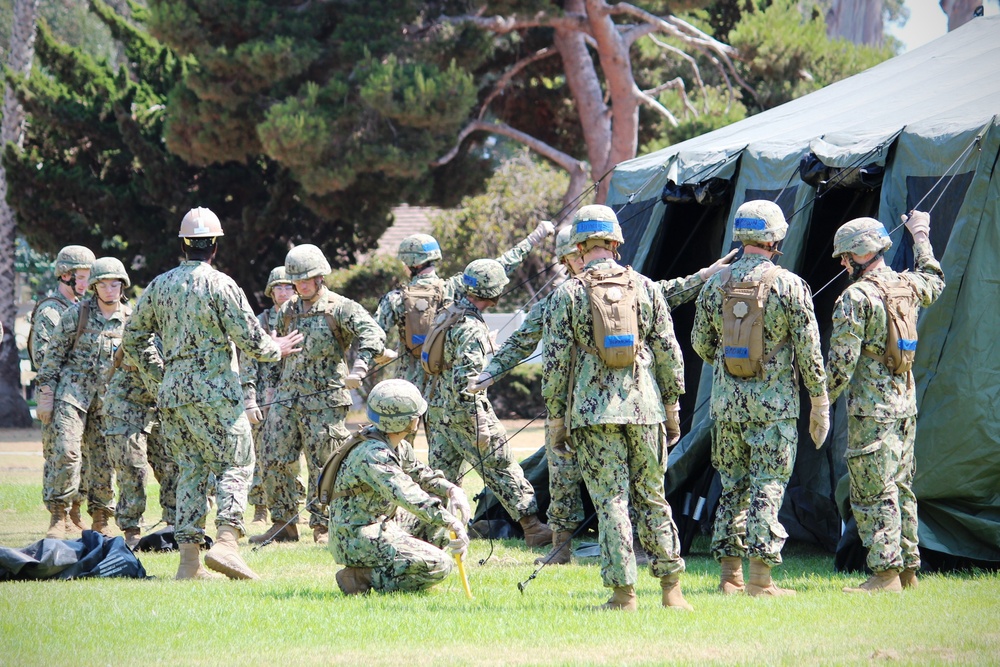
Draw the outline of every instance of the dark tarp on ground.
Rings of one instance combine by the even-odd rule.
[[[111,577],[146,578],[146,572],[136,557],[126,545],[122,537],[106,538],[96,531],[84,530],[79,540],[69,540],[43,539],[21,549],[0,547],[0,581],[50,579],[72,579],[92,577]]]

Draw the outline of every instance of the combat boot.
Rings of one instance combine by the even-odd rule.
[[[630,585],[628,586],[617,586],[613,588],[613,593],[607,602],[602,605],[591,608],[597,610],[617,610],[629,612],[635,612],[637,609],[637,601],[634,586]]]
[[[759,558],[750,558],[750,566],[749,581],[745,587],[746,593],[752,596],[785,596],[796,595],[794,590],[781,588],[775,585],[771,577],[771,568]]]
[[[269,530],[263,534],[250,537],[248,541],[252,544],[260,544],[271,541],[278,542],[297,542],[299,538],[297,525],[294,521],[287,524],[287,527],[284,522],[275,521]]]
[[[329,541],[328,528],[327,526],[317,526],[313,528],[313,538],[315,543],[321,545],[327,545]]]
[[[898,571],[892,570],[886,570],[879,572],[875,572],[863,583],[858,587],[844,587],[842,592],[851,593],[902,592],[902,587]]]
[[[372,568],[349,567],[349,566],[338,571],[335,576],[337,584],[341,591],[346,595],[359,595],[366,594],[372,589]]]
[[[201,566],[200,557],[200,545],[192,543],[179,543],[180,559],[180,563],[176,574],[175,579],[179,580],[190,579],[223,579],[221,575],[210,572]]]
[[[903,589],[907,589],[909,588],[916,589],[918,586],[917,572],[916,568],[909,568],[902,570],[899,574],[900,584]]]
[[[67,514],[65,507],[51,510],[50,524],[45,537],[49,539],[65,539],[67,530],[67,524],[69,520]]]
[[[81,516],[81,502],[78,500],[73,501],[68,514],[68,517],[74,527],[81,532],[86,529]]]
[[[662,606],[667,608],[676,609],[687,611],[693,611],[694,609],[686,600],[683,595],[680,584],[680,574],[677,573],[661,577],[662,601]]]
[[[572,532],[568,531],[553,531],[552,548],[549,553],[536,559],[534,565],[550,564],[554,565],[563,564],[568,564],[571,562],[572,550],[571,540],[572,536]]]
[[[136,527],[124,529],[124,537],[126,545],[133,551],[140,541],[140,529]]]
[[[553,533],[549,527],[538,519],[536,514],[521,517],[519,523],[523,530],[526,546],[531,547],[539,547],[551,543],[553,539]]]
[[[267,507],[264,505],[255,505],[255,511],[251,524],[266,524],[267,520]]]
[[[97,532],[110,539],[113,535],[110,527],[109,526],[109,520],[111,517],[111,513],[106,509],[101,508],[94,510],[92,516],[92,523],[91,530]]]
[[[719,589],[724,595],[731,595],[741,593],[745,591],[745,586],[742,568],[742,559],[738,557],[723,557],[720,559],[721,573]]]
[[[205,563],[207,567],[223,574],[232,579],[247,579],[256,580],[261,579],[254,571],[250,569],[241,557],[238,548],[238,531],[233,526],[221,525],[219,527],[215,543],[205,556]]]

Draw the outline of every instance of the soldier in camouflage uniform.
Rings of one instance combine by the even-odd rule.
[[[724,341],[723,288],[728,284],[759,281],[775,266],[771,261],[788,228],[780,208],[771,201],[755,200],[739,206],[734,224],[734,239],[744,245],[744,255],[727,270],[710,278],[699,295],[691,340],[697,355],[714,367],[710,411],[716,422],[712,448],[712,464],[720,472],[722,491],[714,525],[712,551],[722,568],[719,590],[727,594],[745,591],[752,595],[791,595],[794,591],[777,587],[772,581],[770,570],[781,563],[781,549],[788,535],[777,518],[786,486],[793,469],[798,442],[796,422],[799,414],[798,380],[792,363],[796,364],[812,402],[810,432],[817,447],[821,446],[829,429],[829,410],[818,328],[808,285],[791,271],[777,269],[761,315],[764,353],[758,375],[739,378],[727,370]],[[750,582],[743,584],[742,557],[750,558]]]
[[[242,290],[232,279],[210,266],[217,251],[217,238],[224,234],[218,217],[207,208],[194,208],[182,218],[179,235],[186,258],[179,266],[155,278],[143,293],[128,324],[124,340],[126,363],[137,365],[149,387],[159,382],[157,400],[164,437],[179,466],[176,534],[181,557],[176,579],[215,578],[201,566],[199,556],[208,508],[209,478],[215,475],[217,541],[204,557],[208,567],[236,579],[259,579],[238,554],[238,539],[243,533],[243,515],[255,460],[250,425],[244,410],[235,349],[264,361],[275,361],[297,351],[302,338],[296,331],[282,338],[272,338],[258,323]],[[152,334],[159,334],[163,353],[153,344]]]
[[[571,239],[585,262],[585,271],[560,286],[550,299],[549,328],[553,337],[547,340],[543,363],[548,381],[543,387],[553,442],[575,450],[583,477],[598,513],[603,583],[614,591],[610,600],[599,608],[635,611],[637,574],[630,507],[635,511],[641,545],[651,554],[650,573],[661,581],[663,607],[690,610],[679,585],[684,566],[676,527],[663,491],[667,444],[661,436],[661,424],[677,411],[665,411],[664,405],[676,405],[683,390],[683,360],[673,330],[670,312],[656,284],[614,261],[623,238],[615,211],[604,205],[583,206],[574,216]],[[612,367],[601,354],[608,341],[596,342],[591,285],[600,275],[627,279],[627,288],[607,293],[617,301],[634,298],[635,327],[613,339],[627,343],[635,356],[621,367]]]
[[[399,379],[380,382],[372,391],[368,401],[368,415],[373,424],[363,428],[349,444],[333,483],[330,508],[331,551],[337,562],[346,565],[336,576],[338,586],[347,595],[363,594],[373,589],[379,592],[424,590],[442,581],[452,570],[451,559],[443,548],[461,556],[467,548],[468,537],[464,526],[471,514],[469,503],[462,489],[448,481],[440,471],[434,470],[418,460],[408,439],[415,435],[420,417],[428,407],[416,386]]]
[[[31,328],[28,339],[28,351],[32,367],[38,369],[41,365],[45,350],[63,312],[78,300],[88,290],[90,269],[95,259],[93,252],[83,246],[71,245],[61,249],[56,257],[55,270],[59,283],[56,289],[37,303],[31,318]],[[43,496],[50,496],[54,493],[52,481],[56,474],[54,449],[55,427],[50,420],[41,425],[44,461],[43,470]],[[89,471],[84,468],[81,472],[80,492],[72,499],[65,528],[62,534],[72,526],[84,530],[80,509],[85,496]],[[38,412],[51,412],[54,404],[53,394],[47,389],[37,388],[37,398]],[[59,534],[57,529],[53,535]]]
[[[401,343],[401,358],[396,362],[395,377],[410,381],[426,393],[427,380],[420,361],[422,339],[407,341],[405,334],[406,309],[404,303],[404,292],[411,287],[434,288],[440,291],[441,299],[438,310],[455,301],[463,292],[462,273],[443,280],[436,273],[436,264],[442,257],[439,244],[432,236],[425,234],[415,234],[404,239],[400,244],[397,257],[407,266],[412,279],[407,287],[390,291],[381,299],[374,318],[385,332],[389,332],[392,327],[396,327]],[[508,275],[518,268],[527,254],[554,230],[550,221],[541,221],[527,237],[497,259]]]
[[[94,262],[89,281],[95,293],[65,310],[49,340],[36,382],[54,395],[54,409],[46,416],[44,409],[38,413],[44,423],[50,417],[55,427],[53,446],[53,476],[45,500],[51,519],[48,536],[61,540],[66,525],[68,507],[79,491],[82,463],[87,462],[91,474],[87,494],[88,510],[93,520],[92,530],[111,536],[108,522],[113,512],[112,468],[102,425],[102,403],[114,354],[121,341],[124,326],[130,310],[122,301],[123,286],[128,286],[128,277],[120,261],[114,258],[102,258]]]
[[[320,544],[328,543],[328,530],[325,518],[316,503],[318,476],[328,457],[344,443],[349,435],[345,421],[352,402],[349,390],[359,388],[371,362],[382,365],[395,357],[393,351],[385,349],[385,334],[361,305],[329,290],[322,280],[332,269],[321,251],[316,245],[304,244],[289,250],[285,265],[287,278],[292,281],[299,298],[282,305],[277,315],[279,333],[298,328],[306,337],[302,353],[288,359],[283,364],[272,405],[263,430],[263,476],[273,524],[269,530],[250,539],[252,543],[299,540],[295,520],[303,488],[299,476],[299,457],[305,453],[309,475],[307,501],[314,541]],[[352,369],[348,372],[347,355],[356,339],[360,348]]]
[[[871,218],[860,218],[844,224],[835,234],[833,256],[840,259],[854,282],[840,295],[833,312],[833,327],[827,368],[831,401],[847,390],[848,424],[848,447],[846,453],[850,483],[852,510],[864,545],[869,549],[867,564],[874,574],[857,588],[844,588],[846,592],[898,591],[905,587],[916,587],[920,561],[917,530],[917,503],[911,486],[915,472],[914,443],[917,412],[913,372],[894,373],[881,358],[887,353],[888,317],[880,286],[905,286],[912,290],[912,300],[925,308],[933,303],[944,289],[944,274],[935,258],[929,239],[930,215],[913,210],[905,223],[914,240],[915,272],[896,273],[885,264],[883,256],[892,244],[882,224]]]
[[[263,423],[269,411],[281,373],[281,365],[277,363],[261,363],[251,357],[241,359],[241,373],[247,416],[251,423],[257,464],[254,471],[253,481],[247,501],[256,507],[252,523],[257,524],[266,524],[267,516],[266,491],[261,474],[263,457],[262,450]],[[270,271],[264,294],[273,301],[273,307],[264,310],[257,318],[264,330],[269,332],[278,330],[278,311],[281,305],[295,297],[295,290],[292,281],[288,279],[284,266],[279,266]],[[258,406],[258,397],[263,399],[263,407]]]

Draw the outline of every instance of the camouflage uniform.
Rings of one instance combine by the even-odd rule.
[[[392,327],[396,327],[401,345],[398,361],[394,362],[393,376],[414,383],[426,396],[427,380],[419,356],[422,341],[415,342],[405,341],[405,313],[402,288],[385,293],[379,304],[375,314],[375,320],[384,331],[389,332]],[[429,272],[418,274],[411,279],[410,286],[424,286],[437,284],[441,286],[443,297],[439,310],[456,300],[464,291],[461,272],[447,279],[439,278],[433,268]],[[516,270],[533,247],[530,241],[524,239],[497,259],[504,268],[508,275]],[[418,354],[413,354],[410,350],[415,350]]]
[[[263,461],[262,472],[272,519],[276,524],[291,520],[298,512],[298,505],[303,493],[299,472],[299,456],[305,452],[309,476],[308,503],[316,499],[316,485],[321,469],[331,454],[342,445],[349,436],[345,421],[352,401],[344,382],[348,374],[346,358],[353,342],[358,341],[360,358],[373,366],[372,359],[384,351],[385,334],[359,304],[322,287],[311,307],[298,298],[283,304],[277,315],[281,336],[296,329],[305,336],[301,352],[286,358],[281,366],[281,375],[276,387],[275,404],[271,406],[263,431]],[[326,521],[315,506],[310,513],[309,525],[326,528]]]
[[[550,420],[563,419],[570,434],[570,442],[598,513],[603,581],[606,587],[634,586],[637,578],[629,505],[636,511],[640,543],[651,554],[650,571],[658,579],[683,572],[685,565],[680,555],[680,543],[669,505],[664,497],[665,445],[659,429],[666,416],[664,405],[676,402],[683,391],[683,359],[674,334],[669,310],[657,285],[637,273],[638,340],[633,368],[610,368],[592,351],[594,347],[594,324],[587,290],[579,279],[571,279],[558,288],[549,299],[549,337],[544,356],[545,382],[543,391]],[[621,268],[611,259],[602,259],[589,262],[585,271],[604,271]]]
[[[98,510],[113,512],[112,468],[102,425],[102,405],[109,370],[112,366],[114,353],[121,341],[124,324],[129,312],[128,307],[122,305],[107,319],[101,314],[96,297],[89,297],[64,311],[48,342],[37,379],[38,386],[54,387],[55,404],[52,422],[56,428],[52,445],[52,476],[47,480],[44,501],[51,512],[68,506],[78,493],[82,467],[87,466],[91,474],[87,491],[88,511],[92,515]],[[89,304],[86,322],[79,338],[76,337],[83,302]]]
[[[714,557],[758,558],[770,567],[781,563],[781,550],[788,534],[778,520],[778,512],[794,465],[798,439],[796,421],[799,415],[799,391],[793,363],[797,366],[809,395],[818,396],[826,392],[818,328],[808,285],[793,273],[782,269],[775,279],[763,313],[763,337],[765,354],[777,348],[787,336],[789,340],[762,369],[760,377],[738,378],[726,371],[723,348],[723,274],[712,275],[699,294],[692,334],[692,345],[697,354],[714,368],[710,411],[716,422],[712,448],[712,465],[719,471],[723,489],[715,519],[712,549]],[[748,253],[731,265],[731,281],[758,281],[774,265],[765,256]]]
[[[847,390],[848,426],[847,464],[850,478],[852,510],[864,545],[869,549],[867,564],[873,572],[904,569],[917,570],[920,565],[917,530],[917,505],[912,486],[915,469],[913,452],[917,411],[913,373],[893,375],[881,362],[861,354],[864,350],[883,355],[887,336],[887,317],[883,301],[871,278],[904,281],[910,284],[924,307],[931,305],[944,289],[944,275],[928,241],[914,245],[916,271],[898,274],[885,266],[870,270],[841,294],[835,306],[828,363],[829,389],[831,401]]]
[[[456,302],[457,307],[465,310],[465,316],[447,332],[444,344],[444,370],[429,383],[427,426],[430,434],[428,459],[431,467],[442,471],[446,479],[457,484],[463,462],[468,462],[495,494],[504,508],[515,521],[537,514],[537,505],[532,487],[526,479],[507,442],[506,429],[495,414],[486,393],[470,394],[465,391],[470,378],[475,378],[485,364],[486,356],[492,349],[489,331],[479,310],[463,295]]]
[[[241,378],[245,398],[252,398],[258,402],[264,402],[267,389],[277,387],[281,374],[281,363],[259,362],[255,359],[243,357],[241,361]],[[249,504],[262,506],[266,505],[266,489],[263,481],[262,472],[264,457],[262,449],[263,441],[264,422],[252,426],[256,463],[248,499]],[[277,307],[271,307],[259,314],[257,318],[263,329],[268,332],[278,330]]]
[[[458,520],[445,508],[448,490],[453,486],[442,474],[417,460],[412,445],[404,439],[395,449],[374,427],[368,427],[362,432],[368,438],[353,448],[343,461],[333,488],[334,492],[358,488],[358,494],[333,499],[330,504],[330,549],[337,562],[351,567],[372,568],[372,588],[380,592],[422,590],[441,582],[452,571],[452,559],[442,548],[449,542],[447,528]]]
[[[258,324],[242,290],[232,279],[204,262],[187,259],[174,269],[155,278],[144,291],[126,328],[125,341],[127,363],[137,364],[147,384],[158,381],[158,369],[163,369],[157,397],[163,435],[179,467],[177,490],[177,542],[198,544],[203,541],[210,474],[216,477],[217,526],[231,526],[243,534],[242,519],[254,463],[254,455],[249,422],[245,414],[234,346],[264,362],[280,359],[280,348]],[[152,333],[160,333],[162,353],[150,342]]]

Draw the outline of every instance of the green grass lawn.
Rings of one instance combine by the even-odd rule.
[[[715,591],[719,569],[707,554],[707,542],[697,539],[682,583],[694,613],[673,612],[659,606],[659,582],[640,569],[638,614],[588,611],[607,598],[595,559],[545,568],[521,595],[516,586],[535,570],[533,560],[545,550],[530,550],[511,540],[494,543],[491,557],[489,542],[474,541],[467,560],[474,601],[467,600],[456,575],[428,593],[344,598],[333,579],[338,567],[325,549],[313,545],[307,528],[300,543],[271,545],[255,554],[245,545],[243,555],[263,581],[173,581],[177,554],[139,554],[151,579],[14,582],[0,583],[0,665],[104,665],[133,664],[277,665],[324,664],[388,665],[601,664],[997,664],[1000,660],[1000,577],[996,574],[922,575],[919,588],[899,595],[848,596],[839,589],[862,578],[834,573],[831,554],[793,544],[785,548],[785,566],[775,572],[780,584],[797,589],[795,598],[767,599],[722,596]],[[47,525],[35,461],[7,456],[0,474],[0,545],[21,547],[41,538]],[[147,520],[158,519],[157,487],[152,485]]]

